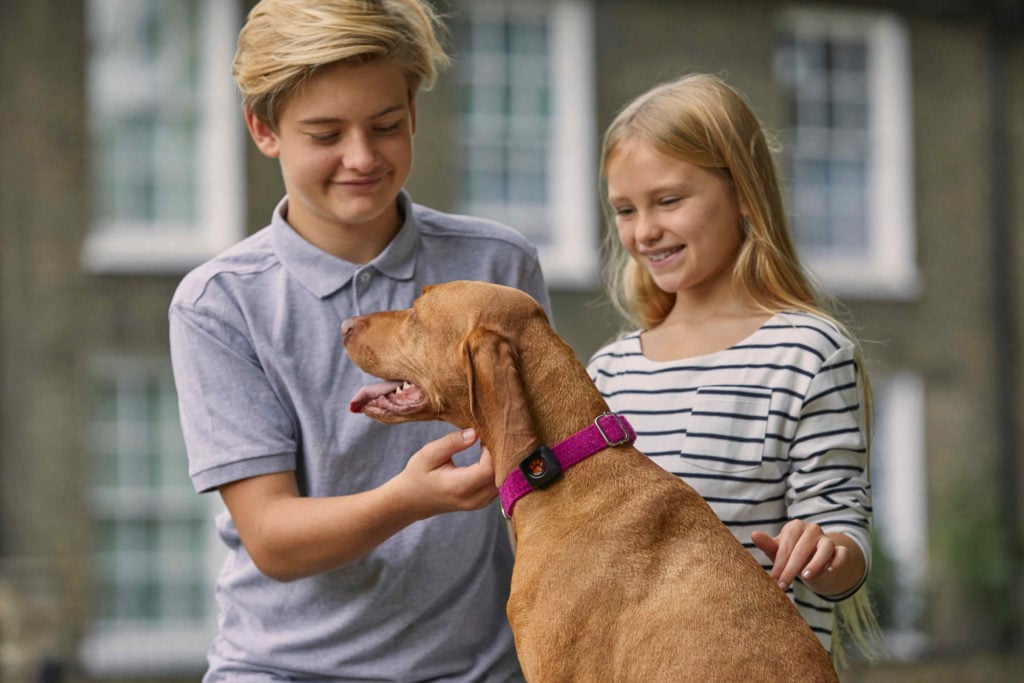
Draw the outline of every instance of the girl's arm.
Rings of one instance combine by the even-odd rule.
[[[785,589],[798,577],[817,594],[838,600],[858,588],[866,577],[870,561],[871,496],[867,473],[868,462],[867,441],[863,420],[862,391],[853,344],[843,342],[821,365],[808,388],[788,453],[790,469],[787,479],[787,511],[789,519],[776,536],[755,532],[750,538],[774,563],[771,576]]]

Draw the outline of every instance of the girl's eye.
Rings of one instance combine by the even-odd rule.
[[[613,210],[616,217],[624,217],[632,214],[634,210],[630,207],[617,207],[613,209]]]
[[[665,206],[670,206],[677,203],[682,198],[675,196],[670,196],[672,197],[667,197],[660,200],[660,205]]]

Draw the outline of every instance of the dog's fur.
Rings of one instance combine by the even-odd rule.
[[[567,470],[550,486],[519,499],[511,516],[517,550],[508,613],[523,671],[529,681],[837,681],[831,660],[791,602],[692,488],[628,445],[606,449]],[[569,346],[551,328],[543,310],[530,296],[511,288],[476,282],[462,281],[428,287],[410,310],[375,313],[344,322],[345,347],[356,364],[379,378],[410,381],[414,387],[378,398],[383,387],[357,395],[352,408],[384,423],[440,419],[462,428],[475,427],[492,454],[498,485],[539,442],[551,446],[584,428],[609,408]]]

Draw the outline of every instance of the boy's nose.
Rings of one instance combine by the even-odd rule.
[[[371,141],[362,136],[352,136],[343,152],[343,161],[346,167],[356,170],[363,171],[371,170],[376,165],[377,157],[377,153]]]

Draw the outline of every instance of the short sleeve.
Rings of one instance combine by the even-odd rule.
[[[252,476],[296,469],[295,425],[267,378],[243,325],[227,323],[230,306],[218,306],[223,315],[217,316],[177,302],[170,308],[170,336],[171,356],[178,397],[180,415],[189,461],[189,473],[196,491],[210,491],[223,484]]]
[[[516,287],[529,294],[544,308],[553,324],[551,305],[548,292],[539,263],[535,256],[526,260],[519,272],[519,281]]]

